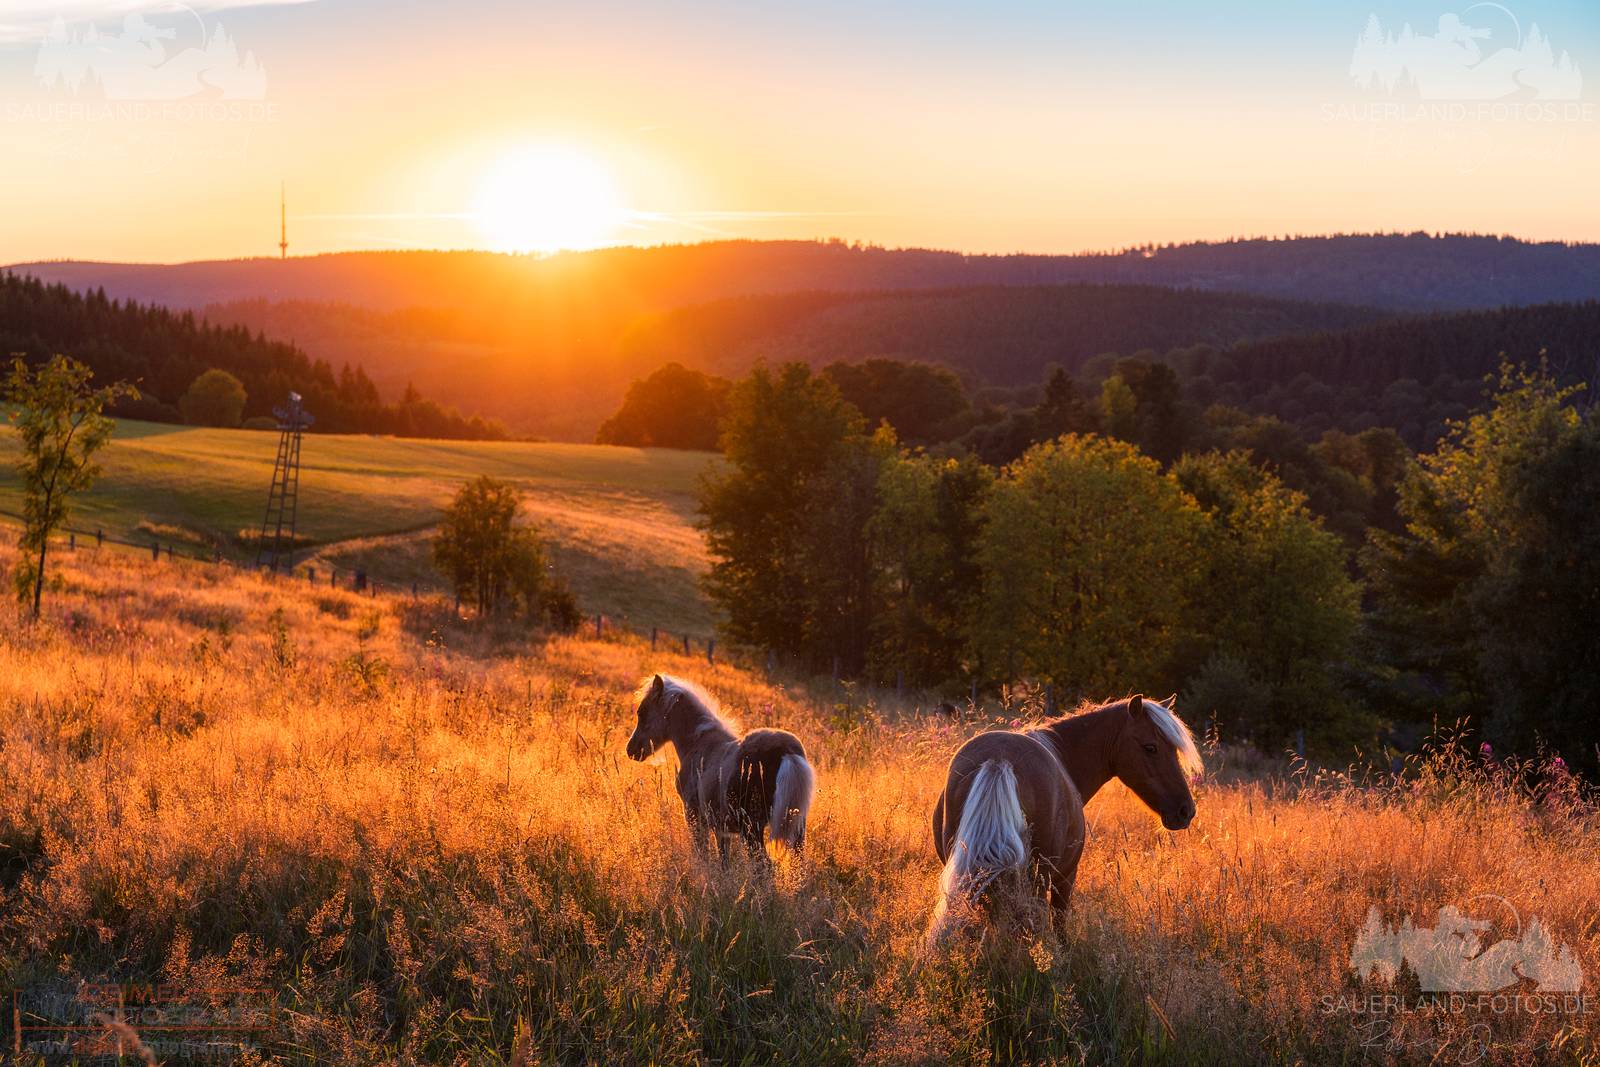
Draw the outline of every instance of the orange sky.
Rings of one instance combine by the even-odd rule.
[[[145,37],[131,36],[120,14],[135,3],[47,5],[7,0],[0,4],[0,156],[9,207],[0,230],[0,263],[46,258],[171,260],[275,254],[279,177],[289,183],[291,252],[394,247],[547,247],[541,233],[566,243],[651,243],[720,237],[824,237],[981,251],[1063,251],[1237,235],[1417,229],[1511,233],[1536,238],[1600,240],[1600,123],[1592,90],[1554,106],[1519,97],[1498,112],[1477,101],[1434,106],[1411,91],[1360,90],[1351,80],[1351,53],[1369,8],[1336,4],[1314,15],[1252,3],[1223,4],[1206,14],[1154,2],[1071,17],[1037,4],[821,7],[787,11],[695,2],[668,11],[618,0],[557,9],[489,2],[437,7],[335,0],[187,8],[145,3]],[[262,87],[228,100],[208,73],[177,99],[109,100],[103,83],[41,83],[41,11],[66,9],[75,41],[92,21],[103,38],[158,48],[166,74],[199,57],[217,26],[264,71]],[[1600,76],[1600,13],[1562,2],[1540,8],[1542,33]],[[527,178],[528,202],[505,192],[523,182],[527,156],[583,160],[554,179]],[[598,172],[610,190],[600,204],[571,183]],[[1431,26],[1436,9],[1415,6],[1417,26]],[[1512,28],[1485,26],[1514,44]]]

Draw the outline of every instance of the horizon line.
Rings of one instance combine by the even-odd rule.
[[[1278,243],[1338,239],[1423,237],[1431,240],[1466,239],[1508,241],[1531,246],[1600,247],[1600,241],[1529,238],[1510,233],[1488,233],[1473,231],[1436,231],[1414,230],[1340,231],[1244,235],[1223,238],[1141,243],[1109,248],[1083,248],[1073,251],[1043,252],[977,252],[921,245],[887,245],[838,237],[786,238],[719,237],[696,241],[667,241],[651,243],[621,243],[586,249],[517,252],[473,247],[424,247],[404,248],[354,247],[286,257],[266,254],[172,260],[129,260],[64,257],[15,261],[0,265],[6,271],[33,266],[64,265],[139,267],[174,267],[221,263],[280,262],[355,255],[471,255],[523,260],[551,260],[613,253],[695,248],[712,245],[844,245],[852,250],[946,255],[972,259],[1036,258],[1042,259],[1114,257],[1155,250],[1257,243]]]

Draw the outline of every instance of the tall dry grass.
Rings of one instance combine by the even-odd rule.
[[[640,643],[473,632],[425,609],[204,568],[83,552],[65,560],[41,625],[0,617],[0,985],[146,979],[199,986],[248,985],[272,989],[280,1011],[261,1054],[287,1062],[925,1063],[932,1062],[1599,1062],[1593,1013],[1372,1017],[1339,1009],[1337,998],[1390,987],[1355,980],[1346,961],[1369,907],[1429,924],[1438,907],[1494,893],[1571,945],[1587,975],[1600,978],[1600,827],[1591,805],[1558,789],[1535,793],[1458,755],[1374,785],[1329,775],[1253,776],[1223,770],[1198,788],[1199,818],[1189,832],[1170,834],[1115,782],[1090,805],[1091,830],[1074,910],[1060,931],[1013,921],[934,960],[918,955],[937,876],[927,821],[948,757],[973,727],[893,718],[855,702],[811,701],[735,668],[651,651]],[[779,723],[803,735],[820,774],[805,858],[773,873],[703,864],[691,854],[667,761],[637,766],[623,756],[632,686],[652,669],[701,680],[747,728]]]

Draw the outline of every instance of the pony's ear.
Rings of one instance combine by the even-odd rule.
[[[664,693],[664,681],[661,675],[655,674],[650,690],[650,696],[654,698],[658,698]]]
[[[1144,696],[1135,694],[1128,699],[1127,706],[1130,717],[1136,717],[1148,714],[1144,707]]]

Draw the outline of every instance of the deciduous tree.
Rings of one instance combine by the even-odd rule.
[[[21,439],[22,455],[16,466],[23,488],[24,531],[20,543],[19,562],[13,576],[17,596],[38,617],[44,585],[49,539],[68,517],[70,497],[90,487],[100,472],[92,457],[109,440],[115,424],[103,414],[105,407],[122,397],[137,397],[137,390],[123,382],[98,389],[91,388],[92,372],[82,364],[58,353],[35,370],[20,358],[14,359],[7,385],[7,398],[15,406],[10,415]]]
[[[1151,690],[1174,683],[1174,656],[1189,625],[1189,603],[1199,576],[1204,516],[1154,462],[1124,442],[1070,435],[1033,448],[997,481],[986,508],[987,523],[978,548],[985,582],[974,642],[985,654],[985,671],[994,679],[1030,678],[1055,684],[1062,695],[1114,692],[1131,686]]]

